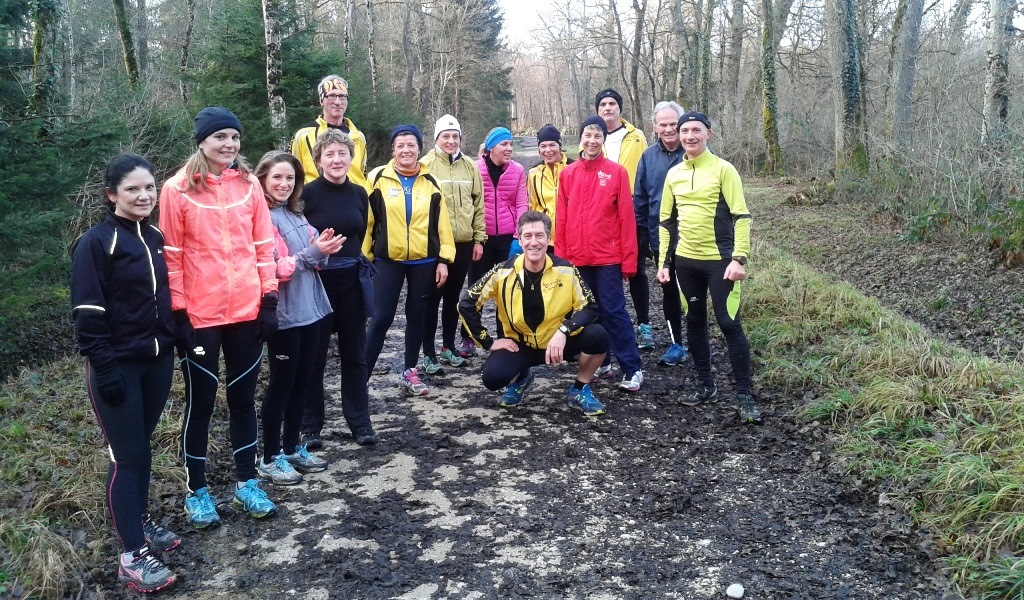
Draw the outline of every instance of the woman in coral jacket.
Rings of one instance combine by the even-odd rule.
[[[200,528],[219,524],[220,518],[207,485],[205,469],[210,424],[218,386],[220,353],[224,353],[231,440],[235,469],[234,504],[257,519],[276,513],[276,507],[261,488],[256,470],[257,442],[257,418],[254,396],[263,353],[263,344],[277,329],[277,286],[273,226],[261,185],[239,153],[242,128],[236,116],[224,107],[208,107],[196,114],[194,134],[197,149],[178,172],[164,184],[160,197],[160,226],[165,236],[165,256],[168,267],[176,336],[186,395],[181,439],[187,478],[186,512],[191,523]]]
[[[471,264],[469,274],[470,285],[476,282],[494,266],[508,259],[513,243],[519,217],[528,209],[527,180],[526,173],[522,165],[513,160],[513,136],[507,128],[497,127],[489,132],[485,139],[484,150],[476,163],[483,182],[485,223],[487,239],[484,245],[482,258]],[[475,345],[463,329],[463,339],[459,349],[462,357],[475,355]],[[500,323],[497,331],[501,337]]]
[[[170,316],[171,302],[161,232],[148,221],[157,197],[152,165],[141,156],[123,153],[107,164],[104,192],[110,204],[105,220],[90,228],[74,245],[70,291],[79,352],[86,357],[86,379],[88,394],[110,454],[111,461],[106,483],[106,497],[110,515],[121,549],[118,565],[118,579],[140,592],[154,592],[174,584],[176,577],[154,554],[178,547],[181,539],[148,516],[151,467],[151,438],[163,411],[170,389],[173,366],[173,323]]]

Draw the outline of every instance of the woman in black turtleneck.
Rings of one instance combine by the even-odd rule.
[[[376,441],[369,414],[367,381],[368,371],[365,357],[366,321],[372,309],[372,266],[363,254],[361,248],[368,222],[368,198],[365,189],[349,180],[348,174],[354,152],[354,143],[347,135],[337,130],[330,129],[319,136],[313,150],[313,156],[321,175],[303,187],[304,214],[311,225],[320,231],[330,228],[349,239],[339,251],[329,256],[326,267],[319,272],[333,310],[333,326],[323,329],[302,427],[302,442],[312,449],[322,445],[321,434],[325,417],[323,380],[331,334],[337,331],[341,374],[341,392],[344,417],[356,442],[361,445],[373,445]]]

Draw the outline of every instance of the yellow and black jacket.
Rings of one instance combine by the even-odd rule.
[[[667,268],[672,255],[699,260],[720,260],[738,256],[749,257],[751,217],[746,206],[740,176],[731,163],[706,150],[694,159],[686,159],[669,170],[666,176],[661,199],[658,264]]]
[[[313,158],[313,148],[319,135],[326,131],[330,127],[322,116],[318,116],[314,122],[307,125],[297,131],[292,141],[290,151],[292,155],[299,159],[303,166],[305,174],[305,184],[315,180],[320,174]],[[349,130],[347,135],[352,139],[354,146],[354,152],[348,178],[359,186],[365,186],[365,177],[367,156],[365,135],[355,127],[351,120],[343,117],[343,125]]]
[[[412,186],[412,212],[407,216],[405,194],[401,182],[391,161],[371,171],[366,182],[369,202],[367,233],[363,241],[363,254],[372,261],[376,257],[399,261],[421,260],[427,258],[436,258],[448,264],[454,260],[455,250],[448,210],[439,184],[423,164]]]
[[[594,322],[599,316],[598,306],[592,293],[582,280],[576,268],[568,261],[556,256],[545,255],[545,266],[540,282],[544,311],[543,319],[528,319],[523,307],[524,255],[518,255],[496,266],[464,292],[458,308],[462,321],[476,343],[488,350],[494,341],[482,324],[482,310],[487,301],[493,298],[496,303],[496,315],[500,322],[505,336],[534,349],[546,349],[548,342],[561,325],[566,325],[573,336],[584,326]],[[527,321],[540,322],[535,328],[528,326]]]
[[[561,160],[549,167],[543,162],[531,168],[528,174],[527,188],[529,197],[529,209],[544,213],[552,220],[552,235],[549,241],[550,245],[554,246],[554,229],[557,195],[557,190],[560,174],[565,167],[573,162],[563,151]]]

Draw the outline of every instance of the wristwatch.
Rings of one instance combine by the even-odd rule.
[[[739,255],[735,256],[733,256],[731,260],[737,262],[742,266],[745,266],[747,262],[747,257]]]
[[[559,332],[561,332],[566,335],[569,335],[570,331],[570,330],[567,326],[563,324],[558,329]]]

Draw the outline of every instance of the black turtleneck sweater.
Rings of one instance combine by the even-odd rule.
[[[364,188],[347,179],[341,184],[332,183],[321,176],[303,187],[302,194],[305,215],[310,224],[319,231],[332,227],[336,234],[347,236],[347,240],[339,252],[331,256],[341,258],[358,258],[361,254],[361,247],[366,231],[368,219],[368,197]]]

